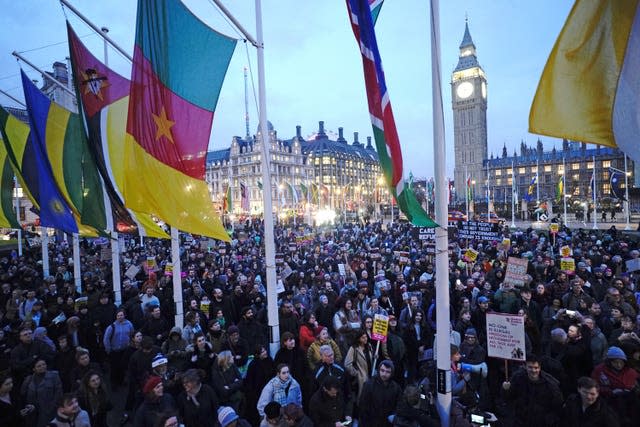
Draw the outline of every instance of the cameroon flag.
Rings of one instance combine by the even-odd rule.
[[[0,139],[0,227],[17,229],[21,227],[18,221],[13,202],[14,174],[7,152],[1,137]]]
[[[133,210],[154,214],[168,224],[184,231],[228,241],[229,237],[214,209],[204,176],[206,155],[214,112],[227,69],[237,41],[214,31],[197,18],[179,0],[139,0],[125,150],[125,172],[124,193],[125,205]]]

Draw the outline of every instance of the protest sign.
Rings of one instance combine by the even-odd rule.
[[[284,254],[280,253],[276,253],[275,255],[275,259],[276,265],[282,265],[284,262]]]
[[[427,254],[435,254],[435,228],[419,227],[413,227],[411,230],[412,239],[420,241],[425,249]]]
[[[345,277],[346,275],[346,273],[345,264],[341,263],[339,265],[338,263],[338,268],[340,276]]]
[[[164,275],[167,276],[172,276],[173,274],[173,264],[171,263],[166,263],[164,271]]]
[[[524,361],[526,357],[525,350],[524,316],[520,316],[500,313],[487,313],[486,317],[487,333],[487,352],[488,356],[503,359],[519,361]]]
[[[157,263],[155,257],[151,256],[146,258],[144,265],[145,270],[147,273],[158,270],[157,269]]]
[[[470,261],[473,262],[477,259],[479,252],[471,248],[469,248],[465,253],[465,258]]]
[[[501,240],[500,226],[498,224],[486,223],[487,222],[460,221],[458,228],[458,238],[461,239],[490,240]]]
[[[549,230],[551,234],[557,234],[559,231],[559,224],[557,223],[551,223],[549,226]]]
[[[370,251],[369,255],[370,259],[375,260],[381,259],[381,256],[379,248],[371,248]]]
[[[508,283],[512,284],[517,287],[523,287],[527,278],[528,259],[524,258],[509,257],[505,274],[504,283]]]
[[[562,257],[569,257],[572,255],[572,251],[570,247],[571,246],[565,245],[560,248],[560,252]]]
[[[136,265],[131,265],[127,270],[125,273],[125,276],[131,280],[134,280],[136,276],[140,270],[140,267]]]
[[[371,339],[378,341],[386,342],[388,331],[388,324],[389,320],[388,316],[380,314],[374,314],[374,321],[372,329]]]
[[[575,267],[576,267],[574,258],[564,257],[562,258],[561,259],[560,266],[561,270],[567,272],[567,273],[571,273],[575,272]]]
[[[100,257],[101,261],[111,261],[112,259],[112,254],[110,245],[102,245],[100,251]]]
[[[633,258],[635,259],[630,259],[626,261],[626,267],[628,272],[636,271],[640,270],[640,258]]]

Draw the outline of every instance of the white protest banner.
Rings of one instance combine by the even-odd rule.
[[[635,259],[630,259],[626,261],[626,267],[628,272],[630,272],[640,270],[640,258],[633,258]]]
[[[140,270],[140,267],[136,265],[131,265],[127,270],[125,273],[125,276],[129,278],[130,280],[134,280],[136,276]]]
[[[524,286],[527,274],[528,263],[528,259],[524,258],[509,257],[505,274],[504,283],[508,283],[512,284],[517,287],[521,287]]]
[[[345,277],[346,275],[346,273],[345,264],[340,263],[339,265],[338,263],[338,268],[340,276]]]
[[[487,313],[486,317],[487,333],[487,352],[488,356],[503,359],[519,361],[524,361],[526,357],[525,350],[524,316],[520,316],[500,313]]]

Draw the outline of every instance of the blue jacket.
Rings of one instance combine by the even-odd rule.
[[[274,400],[274,387],[278,387],[279,378],[276,376],[268,382],[262,391],[258,400],[257,407],[260,416],[264,418],[264,409],[268,403]],[[286,403],[279,402],[284,406],[289,403],[295,403],[299,406],[302,406],[302,397],[300,385],[295,379],[291,378],[291,381],[288,392],[286,395]]]
[[[109,353],[112,351],[118,351],[126,349],[129,345],[131,335],[134,330],[133,324],[128,320],[125,319],[122,323],[116,321],[109,325],[105,331],[103,338],[103,342],[106,352]]]

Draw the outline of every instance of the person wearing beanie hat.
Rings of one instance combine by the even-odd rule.
[[[177,409],[176,404],[170,393],[165,393],[163,379],[155,375],[153,375],[148,378],[143,387],[144,401],[138,408],[135,413],[134,422],[134,426],[147,426],[156,425],[161,413],[175,413]]]
[[[217,414],[219,423],[221,427],[238,427],[236,426],[244,427],[248,427],[251,425],[245,420],[240,418],[232,407],[226,406],[221,406],[218,410]]]
[[[156,369],[158,367],[162,365],[167,365],[168,363],[168,359],[161,353],[157,353],[152,360],[151,365],[152,369]]]
[[[637,401],[624,396],[632,396],[637,389],[640,379],[640,374],[634,369],[627,365],[627,356],[621,348],[616,346],[612,346],[608,349],[605,361],[595,367],[590,377],[596,381],[600,389],[600,394],[604,401],[608,403],[618,414],[622,425],[634,425],[638,423],[631,420],[636,419]]]

